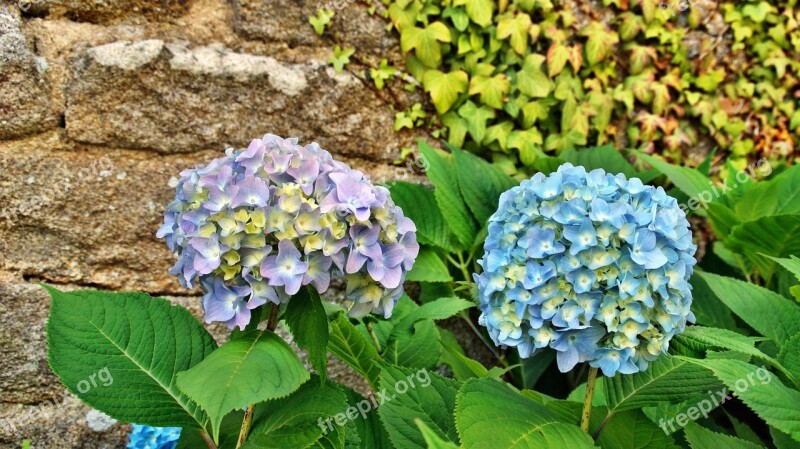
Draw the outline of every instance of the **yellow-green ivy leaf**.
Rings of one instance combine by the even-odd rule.
[[[561,73],[566,64],[569,59],[570,53],[569,48],[557,42],[552,44],[548,50],[547,55],[548,75],[552,78]]]
[[[441,49],[440,42],[451,42],[450,30],[441,22],[436,21],[425,28],[412,27],[402,31],[401,38],[401,47],[402,51],[407,52],[414,49],[417,57],[422,63],[429,67],[433,68],[438,67],[441,62]]]
[[[445,114],[458,99],[459,94],[466,92],[469,81],[467,73],[461,70],[456,70],[447,74],[437,70],[427,70],[423,78],[423,83],[425,90],[430,93],[433,102],[439,114]]]
[[[508,148],[516,148],[519,152],[521,162],[526,166],[530,166],[538,157],[543,156],[542,147],[543,141],[541,133],[535,127],[524,131],[513,131],[508,137]]]
[[[496,109],[503,109],[504,98],[510,89],[510,83],[507,76],[501,73],[492,77],[488,77],[481,75],[473,77],[469,84],[469,95],[480,94],[480,98],[481,102]]]
[[[543,98],[547,97],[554,87],[553,82],[541,71],[541,65],[545,59],[542,55],[536,54],[531,54],[526,57],[522,70],[517,73],[517,86],[522,93],[534,98]]]
[[[532,24],[529,14],[524,13],[519,13],[512,18],[506,18],[501,20],[497,26],[497,38],[501,40],[510,39],[510,43],[513,50],[520,55],[524,55],[528,42],[529,30]]]

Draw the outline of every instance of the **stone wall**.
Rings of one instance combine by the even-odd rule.
[[[318,3],[299,0],[0,0],[0,365],[0,448],[17,448],[24,437],[32,440],[34,448],[123,448],[127,426],[119,424],[106,429],[74,398],[63,397],[64,391],[47,366],[44,329],[50,301],[37,282],[64,287],[146,291],[184,304],[199,314],[197,292],[187,292],[166,272],[174,258],[154,235],[180,170],[217,158],[227,146],[246,146],[249,140],[269,132],[317,142],[337,156],[378,179],[389,179],[400,150],[422,136],[409,132],[394,133],[392,106],[403,107],[420,100],[402,91],[378,91],[348,71],[337,75],[327,63],[335,41],[317,36],[306,22]],[[357,48],[360,60],[401,62],[396,38],[386,32],[382,18],[370,15],[360,2],[343,2],[345,6],[336,16],[330,34],[339,44]]]

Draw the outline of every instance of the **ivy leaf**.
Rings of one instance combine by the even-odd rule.
[[[700,88],[707,92],[715,92],[722,81],[724,81],[726,74],[724,69],[721,68],[706,74],[700,76],[695,79],[695,85]]]
[[[469,95],[480,94],[480,99],[482,103],[497,109],[503,109],[504,102],[504,98],[510,89],[510,82],[505,74],[500,73],[492,77],[480,75],[474,77],[470,80],[469,87]]]
[[[551,79],[558,75],[562,71],[569,59],[570,55],[570,51],[568,47],[555,41],[549,48],[547,54],[548,75]]]
[[[497,38],[501,40],[510,39],[510,44],[513,50],[519,55],[523,55],[527,47],[529,33],[532,23],[529,15],[525,13],[520,12],[512,18],[505,18],[500,21],[497,26]]]
[[[500,123],[488,127],[486,131],[485,137],[482,143],[484,146],[488,146],[494,142],[496,142],[502,151],[507,151],[507,145],[508,137],[514,127],[514,123],[507,120]]]
[[[535,128],[531,128],[523,131],[514,131],[509,135],[508,144],[509,148],[516,148],[519,152],[520,156],[520,160],[524,165],[528,166],[532,165],[537,158],[545,156],[542,150],[543,139],[540,132]]]
[[[309,22],[312,26],[317,34],[321,36],[323,34],[326,27],[331,21],[335,13],[333,11],[325,9],[318,9],[316,16],[309,17]]]
[[[517,74],[517,86],[522,93],[530,97],[537,98],[543,98],[547,97],[554,87],[552,80],[542,72],[541,66],[545,59],[542,55],[536,54],[531,54],[526,57],[521,70]]]
[[[774,7],[770,3],[765,1],[762,1],[757,4],[748,4],[743,7],[742,12],[743,15],[757,23],[761,23],[765,21],[769,13],[774,12]]]
[[[585,48],[586,52],[586,59],[589,65],[592,66],[603,60],[609,53],[613,51],[615,46],[620,41],[618,36],[614,31],[607,30],[605,26],[597,22],[593,22],[581,32],[581,35],[588,37]]]
[[[466,120],[469,132],[475,141],[482,142],[486,132],[486,122],[490,119],[495,118],[496,114],[493,109],[485,106],[478,107],[472,101],[468,101],[458,109],[458,114]]]
[[[355,49],[349,48],[342,49],[339,45],[336,45],[334,49],[334,54],[327,62],[333,65],[336,73],[341,73],[345,65],[350,62],[350,57],[355,53]]]
[[[453,6],[465,5],[467,13],[472,21],[483,28],[489,27],[492,23],[494,4],[493,0],[457,0],[453,2]]]
[[[187,310],[173,305],[161,298],[152,298],[145,294],[89,291],[62,292],[50,287],[45,287],[53,299],[47,324],[48,363],[64,386],[84,402],[118,420],[160,426],[180,426],[190,428],[202,428],[207,419],[205,414],[190,397],[181,392],[175,382],[176,373],[192,368],[212,353],[216,346],[213,338]],[[82,382],[105,369],[112,380],[108,385],[101,384],[84,392],[78,389]]]
[[[401,38],[401,48],[404,53],[414,49],[417,57],[422,63],[431,68],[435,68],[439,66],[441,62],[441,49],[440,42],[447,43],[451,41],[450,30],[441,22],[437,21],[432,23],[425,28],[412,27],[402,31]]]
[[[427,70],[423,78],[423,84],[426,91],[430,93],[433,102],[439,114],[445,114],[457,100],[459,94],[466,92],[469,80],[467,73],[461,70],[456,70],[449,73],[444,73],[437,70]]]
[[[238,338],[222,346],[197,365],[186,371],[179,373],[177,377],[177,384],[180,390],[197,402],[209,416],[214,440],[218,441],[220,426],[223,417],[231,411],[245,407],[251,404],[284,397],[293,392],[309,379],[310,375],[289,345],[271,331],[252,330],[244,333]]]
[[[455,111],[451,111],[441,117],[442,123],[448,128],[447,142],[457,147],[462,147],[468,130],[468,124],[466,120],[458,115]]]

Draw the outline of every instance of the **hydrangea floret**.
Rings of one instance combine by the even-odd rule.
[[[671,338],[683,330],[687,322],[693,322],[691,286],[688,281],[695,265],[695,250],[689,224],[676,199],[668,196],[662,188],[645,185],[638,179],[565,164],[549,176],[539,173],[502,194],[497,211],[490,217],[484,255],[479,262],[484,272],[475,275],[481,307],[480,323],[486,326],[493,341],[499,345],[517,348],[521,357],[527,358],[548,347],[556,351],[559,371],[567,372],[580,362],[587,362],[608,377],[618,373],[629,374],[645,370],[648,364],[667,352]]]
[[[206,322],[225,322],[230,327],[244,328],[251,320],[251,311],[267,303],[284,304],[303,286],[309,285],[322,294],[328,289],[332,278],[343,278],[346,283],[346,297],[353,302],[350,313],[355,318],[372,312],[390,316],[394,305],[403,292],[403,282],[419,251],[414,223],[393,202],[386,188],[373,185],[363,173],[335,160],[315,142],[301,147],[295,139],[285,139],[269,134],[253,141],[245,150],[227,149],[226,156],[214,160],[206,166],[183,171],[177,185],[177,195],[165,213],[164,223],[157,233],[179,257],[169,273],[177,276],[183,286],[193,287],[198,280],[205,294],[202,300]]]
[[[146,425],[133,424],[132,429],[129,435],[129,442],[126,447],[129,449],[176,449],[182,429],[177,427],[154,427]]]

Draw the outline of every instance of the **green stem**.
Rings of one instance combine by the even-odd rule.
[[[371,322],[367,322],[366,326],[371,337],[379,353],[381,352],[381,347],[380,342],[376,334],[375,333]]]
[[[203,430],[201,433],[201,435],[203,439],[207,445],[209,449],[217,449],[216,445],[211,438],[207,431]]]
[[[468,268],[468,264],[464,259],[461,253],[458,253],[458,257],[460,262],[459,267],[460,268],[465,280],[470,287],[472,286],[472,279],[469,273]]]
[[[596,441],[599,436],[601,432],[604,428],[613,415],[612,411],[608,413],[600,425],[595,431],[592,436],[593,440],[595,440]]]
[[[597,368],[590,368],[587,383],[581,418],[581,430],[588,433],[590,420],[593,397],[598,370]]]
[[[241,428],[240,433],[238,438],[236,448],[239,449],[246,441],[249,434],[252,423],[255,408],[255,404],[251,404],[246,408]]]
[[[245,443],[249,435],[251,429],[255,408],[255,404],[249,404],[245,411],[236,447],[238,449]],[[274,331],[277,325],[277,318],[279,309],[279,305],[273,304],[271,307],[270,314],[267,323],[267,330]]]

